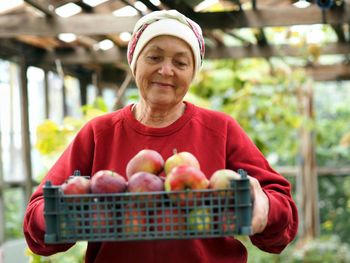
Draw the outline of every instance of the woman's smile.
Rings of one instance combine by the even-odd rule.
[[[157,81],[155,81],[150,83],[152,84],[150,85],[162,88],[173,88],[176,86],[170,83]]]

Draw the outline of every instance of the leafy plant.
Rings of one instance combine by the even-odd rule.
[[[21,229],[22,221],[22,217],[18,216],[18,211],[21,211],[21,204],[23,204],[23,196],[21,195],[21,191],[18,189],[9,189],[4,191],[4,196],[5,210],[4,214],[5,220],[5,238],[8,239],[18,238],[22,237],[22,227]]]
[[[281,165],[293,165],[298,149],[298,129],[302,123],[302,116],[298,108],[298,102],[297,93],[307,79],[303,71],[293,70],[284,64],[280,64],[272,65],[263,60],[256,59],[235,61],[233,60],[224,60],[213,62],[208,62],[206,67],[200,75],[198,81],[192,86],[190,91],[198,96],[211,102],[212,108],[228,113],[238,121],[243,128],[250,136],[261,151],[267,155],[277,157],[276,162]]]
[[[84,261],[84,257],[87,245],[87,242],[77,242],[74,246],[67,251],[65,252],[58,253],[54,255],[48,257],[44,257],[36,254],[32,252],[28,247],[25,254],[30,258],[30,263],[73,263],[71,262],[78,263],[83,263]]]
[[[61,125],[49,120],[47,120],[37,127],[37,138],[36,147],[45,161],[48,167],[52,166],[57,157],[67,145],[80,128],[90,119],[107,112],[107,107],[102,98],[98,97],[92,105],[85,105],[81,108],[83,115],[82,119],[77,119],[70,117],[66,117]],[[83,262],[83,260],[86,248],[86,242],[77,242],[71,249],[63,253],[58,253],[52,256],[48,257],[37,255],[28,248],[26,252],[32,263],[42,263],[46,262],[53,263],[60,263]]]

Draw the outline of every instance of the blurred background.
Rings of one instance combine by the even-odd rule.
[[[350,214],[350,37],[349,32],[350,0],[293,1],[289,0],[238,0],[224,1],[214,0],[196,1],[182,0],[151,1],[115,0],[0,0],[0,263],[41,262],[82,262],[86,243],[80,242],[68,252],[49,257],[36,256],[26,246],[22,232],[22,221],[28,198],[47,171],[83,124],[91,118],[120,108],[137,100],[138,94],[126,61],[126,49],[134,24],[140,16],[154,10],[177,9],[200,24],[203,29],[206,43],[206,57],[202,71],[193,84],[186,99],[200,106],[225,112],[236,118],[276,170],[292,182],[294,197],[299,207],[300,225],[297,239],[279,255],[264,253],[253,247],[245,236],[237,237],[245,243],[249,250],[249,262],[350,262],[350,225],[348,221]]]

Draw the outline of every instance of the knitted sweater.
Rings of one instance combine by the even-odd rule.
[[[50,180],[55,185],[60,185],[76,170],[80,170],[83,175],[92,175],[97,171],[107,169],[112,170],[124,176],[127,163],[138,151],[146,148],[156,150],[166,159],[172,155],[175,148],[178,152],[188,151],[194,154],[200,162],[201,169],[209,179],[216,170],[225,168],[234,170],[243,169],[250,175],[258,179],[270,202],[270,207],[267,226],[263,233],[257,234],[250,237],[252,243],[261,249],[273,253],[279,253],[293,240],[296,234],[298,225],[297,209],[290,193],[290,184],[286,179],[271,168],[262,154],[234,119],[223,113],[200,108],[186,101],[186,110],[182,117],[169,126],[162,128],[153,128],[145,126],[136,120],[131,111],[131,105],[117,111],[100,116],[88,122],[79,132],[71,143],[48,173],[30,199],[24,219],[24,233],[28,244],[33,252],[43,255],[49,255],[69,249],[73,244],[48,245],[44,243],[45,224],[43,213],[44,205],[42,187],[46,180]],[[88,244],[85,261],[90,263],[107,262],[125,262],[130,263],[147,262],[192,262],[210,263],[239,262],[247,262],[247,251],[241,242],[233,237],[180,240],[150,241],[106,242]]]

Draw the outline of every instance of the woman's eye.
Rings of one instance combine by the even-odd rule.
[[[188,63],[186,62],[180,61],[176,61],[175,63],[178,67],[183,68],[187,67]]]
[[[160,56],[156,56],[150,55],[151,56],[147,56],[147,60],[152,61],[159,61],[160,60]]]

